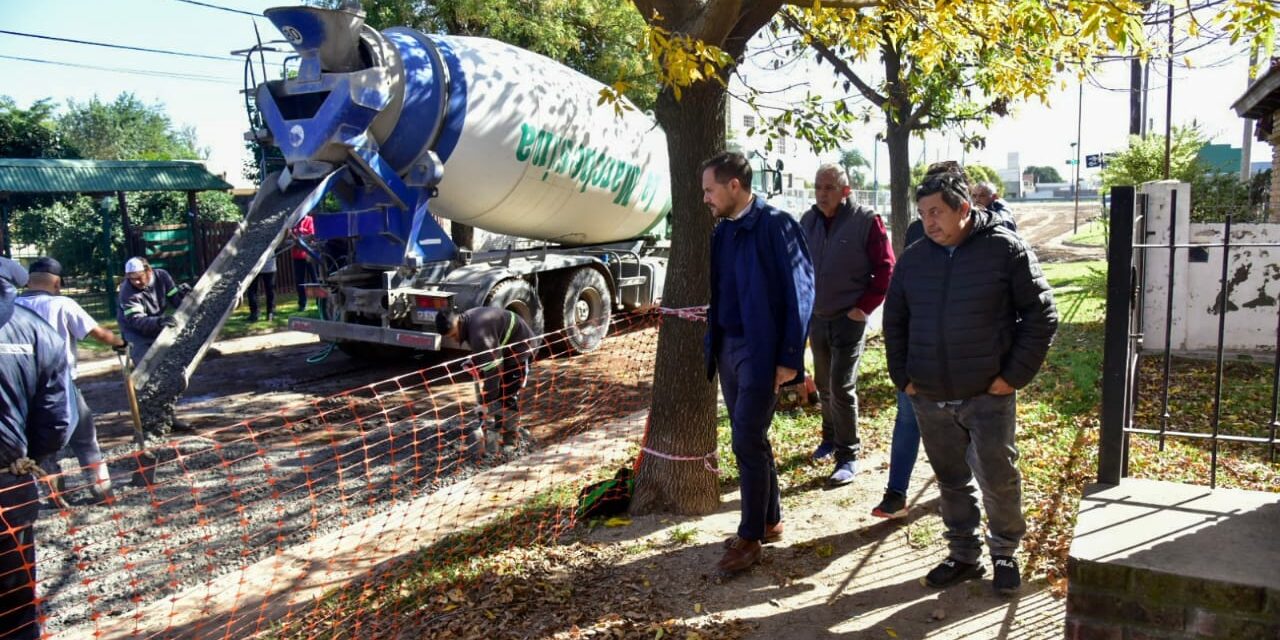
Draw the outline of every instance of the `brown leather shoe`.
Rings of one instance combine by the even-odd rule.
[[[759,542],[744,540],[735,536],[735,542],[726,552],[716,566],[721,575],[732,575],[747,569],[759,562],[762,556],[762,547]]]
[[[779,541],[783,535],[783,525],[781,521],[772,525],[767,525],[764,533],[764,537],[761,541],[761,544],[767,544]],[[731,549],[738,539],[737,535],[732,535],[725,539],[721,546],[726,549]]]

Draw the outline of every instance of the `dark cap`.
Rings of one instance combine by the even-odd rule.
[[[47,273],[52,275],[61,277],[62,273],[62,266],[57,260],[51,257],[41,257],[31,262],[28,268],[28,272],[32,274],[37,273]]]

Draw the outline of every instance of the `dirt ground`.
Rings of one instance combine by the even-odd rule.
[[[1020,598],[1011,600],[994,597],[987,581],[976,581],[941,593],[921,586],[918,579],[946,554],[940,542],[941,522],[936,513],[936,490],[922,460],[912,485],[913,514],[903,521],[883,522],[869,515],[881,495],[887,466],[884,452],[871,452],[856,483],[833,491],[810,485],[783,488],[786,538],[768,548],[765,564],[723,584],[712,578],[710,569],[720,554],[719,541],[735,528],[738,510],[736,493],[726,495],[719,513],[696,519],[645,517],[623,527],[597,529],[590,539],[652,550],[627,559],[630,569],[657,578],[653,596],[669,611],[691,623],[730,619],[749,621],[749,638],[1020,638],[1062,637],[1063,602],[1050,595],[1045,584],[1026,585]],[[306,360],[324,347],[314,336],[289,331],[217,342],[196,372],[177,408],[178,417],[209,431],[423,368],[426,362],[366,363],[336,351],[314,365]],[[1062,242],[1072,234],[1072,203],[1013,203],[1021,234],[1035,246],[1042,262],[1102,259],[1102,248],[1071,247]],[[122,445],[132,437],[127,407],[115,358],[82,362],[79,384],[95,413],[104,448]],[[1096,203],[1081,204],[1080,224],[1097,211]],[[694,535],[684,543],[672,542],[691,530]],[[571,371],[571,361],[556,364]]]

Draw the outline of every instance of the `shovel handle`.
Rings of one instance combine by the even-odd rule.
[[[136,391],[132,379],[132,371],[129,355],[121,352],[118,356],[120,362],[127,396],[129,403],[132,421],[136,440],[140,450],[144,448],[145,443]]]

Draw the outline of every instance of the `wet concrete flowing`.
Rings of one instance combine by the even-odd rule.
[[[321,187],[315,181],[294,181],[286,192],[279,190],[274,174],[265,180],[242,225],[197,283],[174,317],[179,325],[164,332],[140,364],[135,380],[141,382],[137,392],[143,427],[148,434],[161,435],[168,433],[172,424],[175,403],[186,387],[187,378],[219,331],[265,260],[265,256],[284,235],[291,217]]]

